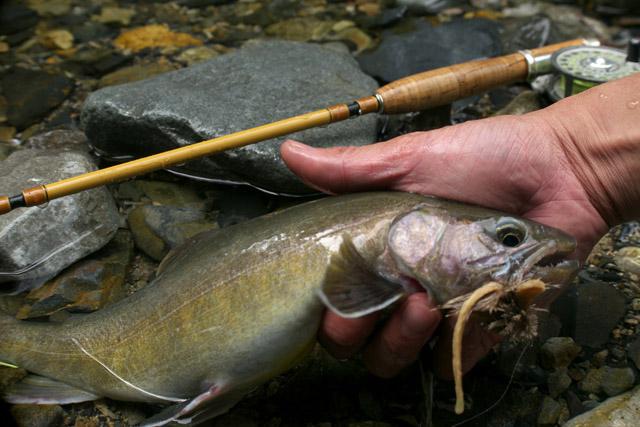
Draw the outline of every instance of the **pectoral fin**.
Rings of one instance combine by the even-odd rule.
[[[167,407],[159,413],[141,423],[140,427],[157,427],[170,424],[195,425],[222,414],[226,412],[240,400],[245,395],[248,390],[241,390],[224,392],[222,389],[214,385],[199,395],[189,400]]]
[[[37,375],[28,375],[20,381],[12,385],[4,392],[3,397],[7,402],[15,404],[65,404],[76,403],[95,400],[101,397],[58,381]]]
[[[382,309],[388,306],[399,299],[405,294],[402,286],[388,280],[376,273],[357,250],[350,238],[345,237],[338,252],[331,258],[319,295],[327,307],[342,317],[349,318],[357,318]]]

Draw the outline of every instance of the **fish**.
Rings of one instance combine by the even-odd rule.
[[[512,285],[534,277],[556,285],[568,282],[577,269],[577,262],[565,259],[575,250],[575,239],[557,229],[494,210],[416,194],[399,192],[371,192],[323,198],[271,213],[237,225],[199,234],[171,253],[161,262],[155,278],[147,287],[104,309],[59,323],[19,321],[7,314],[0,315],[0,361],[27,369],[31,374],[5,391],[2,397],[10,403],[61,404],[87,401],[103,397],[119,400],[167,404],[165,408],[142,424],[152,426],[170,423],[195,424],[225,412],[252,390],[296,364],[313,347],[325,306],[345,317],[358,317],[387,307],[409,294],[423,288],[441,305],[465,295],[489,281]]]

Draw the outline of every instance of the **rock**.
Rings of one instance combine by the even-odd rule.
[[[158,62],[142,64],[138,64],[127,67],[121,68],[104,76],[99,81],[98,86],[99,88],[138,81],[160,74],[175,70],[177,67],[168,62],[164,61],[165,62]]]
[[[594,348],[598,348],[608,341],[610,333],[626,312],[626,300],[623,294],[611,285],[600,281],[592,280],[586,283],[581,282],[555,301],[551,309],[560,317],[563,324],[563,334],[573,336],[577,344]]]
[[[137,181],[122,183],[119,187],[119,195],[133,200],[138,201],[144,196],[155,205],[173,206],[201,210],[208,210],[210,206],[208,200],[189,186],[160,181],[142,180],[135,180]],[[124,187],[129,187],[129,190],[122,191]]]
[[[0,247],[0,281],[21,282],[22,288],[42,283],[76,261],[104,246],[114,235],[120,220],[114,201],[106,188],[102,187],[51,201],[42,209],[37,208],[17,209],[0,217],[0,235],[3,243]],[[15,195],[26,187],[53,182],[96,169],[92,160],[84,153],[19,150],[10,155],[0,166],[0,194]],[[7,289],[7,284],[2,284],[2,289]]]
[[[212,59],[220,54],[215,50],[205,46],[199,46],[201,47],[190,48],[180,53],[175,59],[179,61],[188,65],[191,65],[202,61]]]
[[[537,425],[555,425],[559,418],[561,414],[563,408],[561,404],[555,400],[547,396],[545,396],[542,403],[537,420]]]
[[[566,368],[577,356],[581,352],[581,347],[575,343],[573,339],[569,337],[554,337],[547,340],[541,347],[540,354],[542,366],[548,369]]]
[[[579,384],[579,390],[589,393],[598,393],[603,392],[609,396],[615,396],[629,389],[633,386],[635,379],[635,374],[631,368],[617,368],[606,366],[596,369],[592,369],[588,371],[586,376]]]
[[[2,161],[6,159],[14,150],[14,148],[9,145],[4,143],[0,143],[0,161]]]
[[[593,18],[585,16],[579,8],[575,6],[561,5],[556,5],[545,2],[539,2],[540,8],[543,13],[552,20],[553,25],[549,42],[558,42],[578,38],[595,38],[603,41],[610,40],[612,36],[611,31],[605,24]]]
[[[89,148],[85,134],[81,131],[77,130],[65,130],[59,129],[35,135],[27,140],[22,146],[22,148],[30,149],[45,150],[83,151],[88,152]]]
[[[519,94],[507,105],[499,111],[495,113],[496,116],[501,115],[520,115],[539,110],[542,106],[538,94],[532,91],[527,90]]]
[[[18,427],[55,427],[63,425],[64,411],[62,407],[58,405],[19,404],[12,407],[11,412]]]
[[[625,247],[620,249],[617,253],[615,257],[615,262],[618,267],[622,270],[629,273],[634,274],[640,274],[640,247]]]
[[[509,52],[514,52],[524,49],[531,49],[543,46],[547,43],[550,37],[552,29],[552,22],[546,15],[538,15],[534,17],[521,18],[502,21],[504,26],[504,31],[501,36],[503,43],[504,51]]]
[[[62,310],[70,312],[91,312],[123,298],[126,294],[123,288],[126,273],[133,256],[133,241],[129,232],[122,230],[117,232],[115,236],[105,247],[88,257],[72,265],[55,278],[37,289],[32,290],[26,297],[25,305],[19,310],[16,317],[20,319],[35,318],[51,315]]]
[[[131,211],[128,218],[130,228],[133,233],[136,244],[142,251],[157,261],[161,261],[170,250],[180,245],[197,234],[217,228],[216,222],[205,212],[199,210],[181,207],[144,205],[136,208]]]
[[[468,2],[465,0],[396,0],[396,4],[400,6],[405,6],[415,13],[428,14],[437,14],[447,9],[457,7],[466,6]]]
[[[147,48],[159,48],[174,47],[197,46],[202,45],[202,41],[186,33],[174,32],[170,30],[168,26],[155,24],[141,27],[126,31],[115,39],[114,44],[117,47],[124,50],[129,50],[133,52],[137,52]]]
[[[73,88],[73,81],[62,74],[54,74],[46,72],[16,68],[0,78],[0,87],[7,101],[7,119],[9,123],[19,129],[23,129],[37,122],[50,111],[62,103],[70,93]]]
[[[475,59],[497,55],[501,53],[501,45],[496,22],[482,19],[473,19],[469,20],[459,20],[433,27],[424,21],[416,22],[414,30],[403,33],[396,33],[391,30],[383,32],[382,41],[377,49],[364,53],[358,57],[358,61],[366,73],[388,82],[413,74],[424,71]]]
[[[73,27],[72,30],[74,37],[79,43],[83,43],[96,40],[102,38],[110,37],[116,33],[116,30],[106,25],[92,21],[88,21]]]
[[[0,35],[6,35],[18,33],[31,28],[37,23],[38,19],[37,13],[22,4],[22,2],[14,0],[7,0],[0,2]]]
[[[563,426],[565,427],[609,426],[624,427],[635,427],[638,423],[638,415],[640,412],[640,387],[637,387],[632,390],[622,395],[608,399],[595,408],[572,419]]]
[[[93,93],[86,102],[81,115],[85,130],[93,146],[110,157],[140,156],[245,129],[372,93],[377,86],[373,80],[362,74],[351,57],[316,45],[279,41],[250,44],[242,49],[187,68],[131,84],[106,88]],[[250,184],[280,193],[303,193],[311,191],[292,174],[280,159],[279,147],[285,136],[201,159],[173,168],[181,173],[197,177]],[[372,115],[335,124],[327,128],[307,130],[290,136],[314,146],[325,147],[340,145],[364,145],[375,141],[377,118]]]
[[[627,347],[627,351],[628,357],[632,360],[636,367],[636,368],[640,369],[640,336],[636,336]]]
[[[564,392],[571,385],[572,381],[567,372],[566,368],[560,368],[551,373],[548,378],[547,382],[549,393],[552,398],[556,398]]]
[[[288,40],[305,42],[306,41],[318,41],[325,40],[325,38],[331,31],[336,22],[321,20],[314,17],[297,17],[275,23],[267,27],[265,31],[267,35]]]
[[[36,11],[39,15],[44,16],[50,15],[53,16],[61,16],[66,14],[70,12],[71,6],[71,0],[27,0],[27,3],[30,8]]]
[[[11,141],[15,135],[16,131],[16,128],[9,126],[0,126],[0,142],[2,142],[6,143]]]
[[[65,64],[65,68],[69,69],[77,74],[85,74],[91,76],[100,76],[126,64],[132,60],[132,56],[123,55],[105,47],[81,49],[71,56]]]
[[[630,389],[634,385],[635,379],[634,371],[630,367],[622,368],[615,368],[606,366],[600,369],[604,370],[601,384],[602,390],[605,393],[609,396],[616,396]]]
[[[69,49],[73,46],[74,38],[72,33],[66,30],[60,29],[56,30],[52,30],[45,33],[40,37],[41,44],[47,48],[52,49]]]
[[[99,15],[92,16],[92,19],[97,22],[104,24],[115,24],[125,26],[130,25],[131,19],[136,13],[135,9],[130,8],[108,7],[103,7]]]

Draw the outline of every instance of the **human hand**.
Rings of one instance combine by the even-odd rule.
[[[578,243],[577,258],[584,259],[593,245],[608,228],[576,173],[576,169],[556,131],[539,115],[531,114],[519,117],[507,116],[470,122],[433,131],[409,134],[385,142],[363,147],[343,147],[327,149],[316,149],[291,141],[284,142],[281,152],[286,164],[308,184],[325,192],[334,194],[379,189],[405,191],[432,195],[485,206],[512,213],[561,229],[576,237]],[[426,293],[417,293],[410,296],[398,307],[383,327],[367,342],[376,322],[377,314],[349,321],[327,311],[319,336],[320,340],[337,358],[347,358],[363,348],[364,361],[373,373],[383,377],[393,376],[416,359],[421,348],[436,330],[441,317]],[[469,370],[497,341],[496,337],[470,328],[464,339],[465,355],[463,370]],[[443,335],[436,347],[437,370],[444,376],[450,376],[451,322],[442,322]]]

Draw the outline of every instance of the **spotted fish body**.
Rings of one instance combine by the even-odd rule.
[[[156,279],[144,289],[105,309],[58,324],[18,321],[6,316],[0,318],[0,359],[61,384],[55,392],[40,393],[37,381],[8,391],[4,398],[17,403],[67,403],[105,396],[117,400],[171,403],[175,404],[148,425],[160,425],[173,420],[196,420],[224,412],[251,389],[292,366],[313,345],[324,307],[323,302],[346,315],[361,315],[389,304],[404,294],[408,280],[417,281],[436,297],[452,293],[434,289],[444,270],[439,266],[430,269],[437,273],[432,278],[425,263],[436,263],[434,249],[444,241],[434,242],[420,233],[428,233],[431,222],[441,228],[445,223],[462,229],[474,223],[473,233],[478,233],[478,221],[494,221],[504,215],[493,211],[407,193],[381,192],[332,197],[300,205],[237,225],[197,236],[163,261]],[[530,238],[554,242],[554,248],[572,245],[572,239],[553,229],[537,225]],[[351,296],[363,296],[362,305],[345,296],[343,283],[355,286]],[[376,293],[354,282],[372,278]],[[431,247],[425,256],[416,257],[419,245]],[[447,243],[454,251],[464,251],[466,245]],[[457,294],[465,293],[464,282],[446,284],[461,287]],[[453,233],[451,238],[473,238],[463,233]],[[417,223],[409,219],[417,212],[423,217]],[[504,275],[504,267],[490,270]],[[441,251],[440,258],[453,255]],[[459,274],[461,281],[473,281]]]

